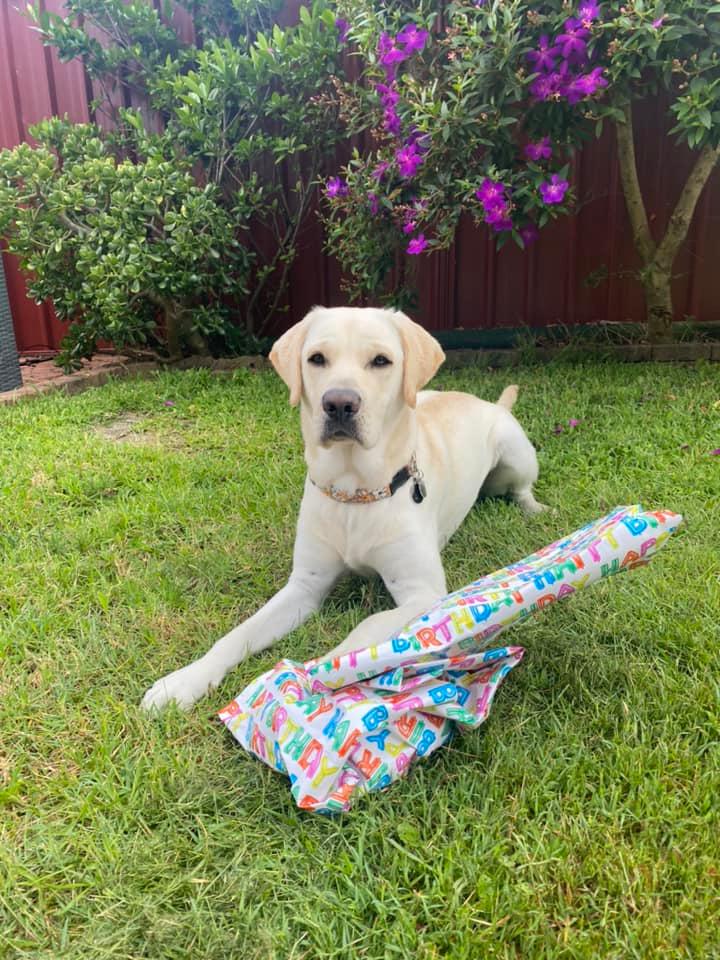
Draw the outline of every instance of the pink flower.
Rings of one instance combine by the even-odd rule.
[[[720,448],[717,448],[712,451],[711,450],[711,455],[714,456],[720,456]]]
[[[372,192],[367,194],[367,198],[370,206],[371,215],[375,216],[379,213],[379,202],[378,198],[376,194]]]
[[[657,30],[661,28],[665,19],[665,15],[664,14],[652,22],[652,27]]]
[[[417,237],[412,239],[409,243],[407,249],[407,253],[411,255],[419,255],[424,251],[427,246],[427,241],[421,232]]]
[[[175,402],[170,400],[166,400],[163,405],[166,407],[173,407],[175,406]]]
[[[413,233],[416,228],[416,222],[411,220],[406,223],[405,224],[402,229],[404,234],[409,234]]]
[[[390,166],[389,162],[385,161],[380,161],[377,165],[373,171],[372,170],[371,176],[378,181],[380,181]]]
[[[580,420],[576,419],[569,419],[568,424],[570,428],[576,428],[581,422]]]
[[[524,151],[527,158],[536,162],[543,158],[550,158],[552,154],[552,148],[549,136],[545,136],[542,140],[536,143],[528,143],[525,147]]]
[[[540,184],[539,191],[542,199],[545,204],[550,205],[562,203],[569,186],[568,181],[560,178],[558,174],[552,174],[550,181],[546,181]]]

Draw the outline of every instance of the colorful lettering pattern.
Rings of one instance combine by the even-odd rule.
[[[517,646],[487,648],[504,629],[523,621],[557,601],[609,575],[644,565],[683,521],[679,515],[666,511],[643,511],[640,506],[623,506],[517,563],[482,578],[438,601],[432,608],[382,644],[331,659],[315,659],[303,664],[285,659],[256,680],[218,714],[242,747],[291,779],[291,791],[299,807],[321,813],[345,812],[356,794],[383,789],[402,776],[414,759],[428,756],[449,740],[457,724],[474,729],[484,722],[501,681],[522,660],[524,649]]]

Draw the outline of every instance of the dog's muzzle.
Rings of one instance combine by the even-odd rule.
[[[323,427],[323,442],[339,439],[359,440],[356,417],[361,405],[361,395],[352,389],[335,389],[324,392],[322,399],[322,407],[325,414],[325,419]]]

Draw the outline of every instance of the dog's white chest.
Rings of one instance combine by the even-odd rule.
[[[396,496],[390,499],[368,504],[340,504],[329,499],[321,505],[318,528],[316,533],[337,552],[346,566],[351,570],[362,575],[368,575],[378,571],[378,559],[387,546],[402,540],[407,533],[407,518]]]

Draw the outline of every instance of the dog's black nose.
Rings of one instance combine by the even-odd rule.
[[[348,390],[334,389],[325,392],[322,398],[322,407],[327,416],[331,420],[341,423],[351,420],[358,413],[361,403],[361,397],[355,390]]]

